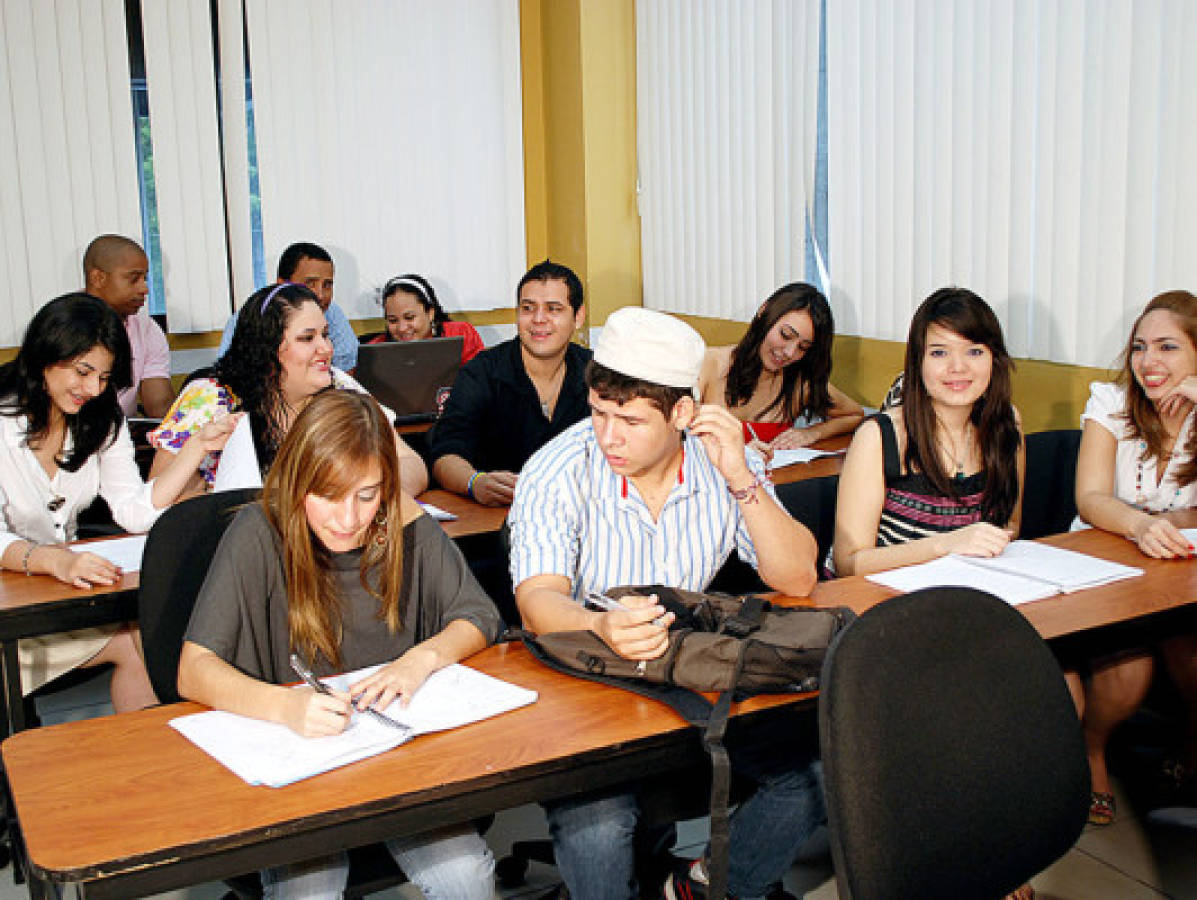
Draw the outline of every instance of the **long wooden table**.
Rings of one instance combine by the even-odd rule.
[[[505,680],[539,691],[539,700],[530,706],[451,732],[423,736],[375,758],[279,789],[248,785],[166,725],[171,718],[203,709],[197,704],[183,704],[26,731],[5,741],[3,755],[30,862],[31,892],[39,897],[47,884],[77,884],[81,897],[135,897],[471,819],[525,803],[642,780],[705,760],[697,733],[667,706],[621,690],[560,674],[536,663],[521,645],[500,645],[471,658],[469,664]],[[755,698],[737,706],[736,715],[752,715],[779,706],[811,702],[810,694]]]

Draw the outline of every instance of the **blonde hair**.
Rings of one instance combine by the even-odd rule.
[[[353,391],[329,390],[315,396],[292,424],[266,477],[261,501],[268,519],[281,539],[288,601],[289,645],[313,663],[320,654],[336,668],[341,665],[342,603],[327,550],[313,534],[305,512],[305,499],[310,495],[328,498],[342,497],[355,488],[363,473],[376,464],[380,474],[381,507],[365,533],[360,570],[361,585],[379,601],[379,617],[393,634],[401,629],[399,606],[403,574],[399,469],[393,430],[377,403],[371,397]]]
[[[1127,400],[1125,414],[1133,437],[1143,440],[1147,446],[1142,457],[1144,461],[1152,458],[1164,462],[1165,430],[1156,408],[1135,377],[1132,364],[1132,351],[1140,324],[1149,313],[1162,309],[1172,314],[1181,330],[1193,346],[1197,350],[1197,296],[1185,290],[1173,290],[1158,295],[1151,299],[1133,325],[1122,359],[1122,368],[1117,381],[1125,388]],[[1177,472],[1177,485],[1184,486],[1197,480],[1197,430],[1193,431],[1183,449],[1184,459]]]

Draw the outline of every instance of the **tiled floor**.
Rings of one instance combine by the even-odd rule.
[[[1154,898],[1197,898],[1197,822],[1186,828],[1157,826],[1136,815],[1126,797],[1120,794],[1118,821],[1103,829],[1088,827],[1074,848],[1058,863],[1032,880],[1040,900],[1150,900]],[[836,893],[824,835],[816,835],[784,880],[787,890],[809,900],[834,900]],[[47,724],[106,712],[105,685],[93,680],[38,704],[41,717]],[[512,840],[546,836],[543,816],[537,807],[529,806],[500,813],[486,837],[498,857],[508,852]],[[533,898],[541,895],[556,882],[554,869],[533,863],[523,888],[498,892],[502,898]],[[680,855],[697,855],[705,839],[706,821],[680,823],[678,845]],[[219,900],[226,892],[222,884],[208,884],[162,895],[173,900]],[[28,895],[23,887],[12,884],[11,870],[0,871],[0,900],[17,900]],[[379,900],[416,900],[420,893],[408,885],[374,895]]]

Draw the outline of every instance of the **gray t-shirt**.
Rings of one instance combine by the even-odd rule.
[[[331,555],[331,564],[341,593],[343,629],[341,670],[350,671],[370,665],[392,661],[414,645],[436,634],[453,620],[461,619],[474,624],[491,643],[501,628],[496,607],[471,574],[459,550],[431,518],[423,514],[403,529],[404,555],[400,630],[392,635],[379,617],[379,603],[361,587],[359,564],[361,551]],[[185,639],[207,648],[248,676],[271,683],[285,683],[297,680],[288,662],[291,651],[287,618],[287,600],[280,539],[257,503],[240,511],[222,538],[192,613]],[[318,675],[335,674],[333,666],[321,657],[311,666]]]

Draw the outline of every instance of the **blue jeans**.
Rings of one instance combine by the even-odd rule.
[[[821,785],[821,764],[810,751],[781,742],[782,746],[754,747],[739,755],[732,744],[732,768],[756,781],[757,789],[731,816],[728,891],[743,900],[765,896],[772,884],[781,881],[802,846],[826,818]],[[570,892],[571,900],[633,900],[636,896],[633,841],[639,810],[634,794],[589,794],[545,805],[558,868]]]
[[[386,841],[386,847],[410,881],[418,887],[429,900],[492,900],[494,893],[493,873],[494,861],[490,850],[472,826],[455,826],[447,829]],[[341,898],[348,876],[348,859],[345,853],[336,853],[293,864],[269,868],[260,872],[266,900],[312,900]]]

